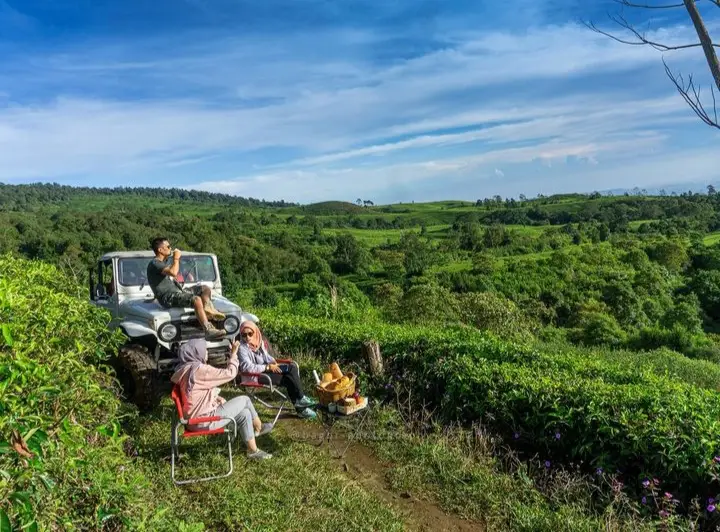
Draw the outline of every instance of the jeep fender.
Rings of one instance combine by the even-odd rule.
[[[131,338],[135,338],[145,336],[157,336],[154,330],[148,327],[138,323],[129,321],[125,321],[120,323],[120,327],[127,336]]]

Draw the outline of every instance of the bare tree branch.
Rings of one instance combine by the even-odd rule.
[[[676,4],[657,5],[649,4],[642,4],[631,2],[628,0],[613,0],[624,7],[644,9],[668,9],[685,7],[684,1]],[[706,0],[709,2],[720,8],[720,0]]]
[[[590,22],[583,22],[584,25],[593,31],[608,37],[618,42],[629,45],[640,46],[650,46],[660,51],[669,51],[693,48],[702,47],[703,43],[694,43],[682,45],[677,45],[671,46],[656,42],[648,39],[634,28],[625,18],[620,15],[614,16],[608,15],[611,20],[633,34],[638,39],[633,41],[623,39],[596,27],[594,23]],[[712,47],[720,47],[720,45],[715,44],[711,44]]]
[[[711,86],[710,90],[713,102],[712,118],[702,103],[700,92],[700,87],[695,85],[692,75],[689,74],[687,84],[682,75],[676,76],[671,70],[663,57],[663,64],[667,75],[674,85],[679,93],[699,118],[707,125],[715,128],[720,129],[720,122],[718,119],[718,112],[716,102],[714,87]]]
[[[607,31],[601,30],[592,22],[583,22],[586,27],[595,32],[603,35],[623,44],[637,46],[648,46],[663,52],[702,47],[714,84],[710,89],[713,107],[711,111],[705,108],[702,102],[700,86],[695,83],[693,76],[689,75],[686,82],[682,75],[675,75],[670,69],[663,56],[663,63],[667,75],[683,98],[699,118],[707,125],[720,129],[715,93],[715,89],[720,90],[720,62],[715,51],[720,45],[713,43],[696,3],[703,0],[684,0],[680,3],[655,5],[649,0],[638,0],[638,2],[651,2],[649,3],[637,3],[632,0],[613,0],[622,7],[646,9],[658,9],[685,8],[692,22],[698,38],[698,42],[679,45],[668,45],[649,39],[644,32],[639,31],[620,14],[608,16],[614,23],[630,33],[632,37],[622,38]],[[720,0],[707,0],[716,6],[720,8]]]
[[[684,7],[684,3],[664,5],[639,4],[631,2],[628,0],[613,0],[622,5],[627,7],[647,9],[667,9]],[[720,2],[720,0],[709,0],[712,1],[716,1]]]

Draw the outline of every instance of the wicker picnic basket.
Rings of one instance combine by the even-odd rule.
[[[350,379],[349,383],[344,387],[332,390],[327,390],[320,384],[316,385],[316,390],[319,402],[323,405],[327,405],[333,402],[338,402],[344,398],[351,396],[355,393],[356,383],[356,375],[351,371],[344,375]],[[326,385],[330,383],[322,383]]]

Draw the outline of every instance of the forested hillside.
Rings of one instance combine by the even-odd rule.
[[[490,198],[473,202],[449,202],[371,206],[371,201],[359,199],[357,203],[333,202],[304,206],[188,191],[161,189],[90,189],[42,185],[0,187],[0,253],[9,251],[58,264],[81,282],[92,262],[108,250],[147,249],[152,236],[167,235],[179,248],[217,253],[227,291],[246,305],[261,307],[290,301],[308,306],[314,314],[328,316],[357,311],[392,322],[456,322],[516,337],[643,350],[664,347],[692,356],[720,362],[720,353],[714,340],[720,317],[720,248],[713,245],[720,240],[720,197],[711,186],[707,194],[647,197],[641,194],[612,197],[593,194],[514,199]]]

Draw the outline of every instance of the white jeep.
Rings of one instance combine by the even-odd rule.
[[[204,338],[204,331],[192,308],[164,308],[156,300],[147,282],[147,266],[155,257],[152,251],[125,251],[107,253],[101,257],[89,276],[90,300],[96,306],[107,309],[112,316],[111,329],[120,328],[127,340],[118,352],[115,366],[126,397],[144,411],[151,409],[159,403],[162,391],[170,386],[169,377],[176,367],[178,347],[192,338]],[[209,364],[224,367],[228,357],[230,341],[237,333],[241,322],[245,320],[259,321],[256,316],[246,312],[222,295],[222,287],[216,255],[207,253],[183,252],[180,261],[179,280],[185,289],[200,284],[211,287],[213,304],[225,317],[216,327],[226,329],[226,336],[216,341],[208,341]]]

